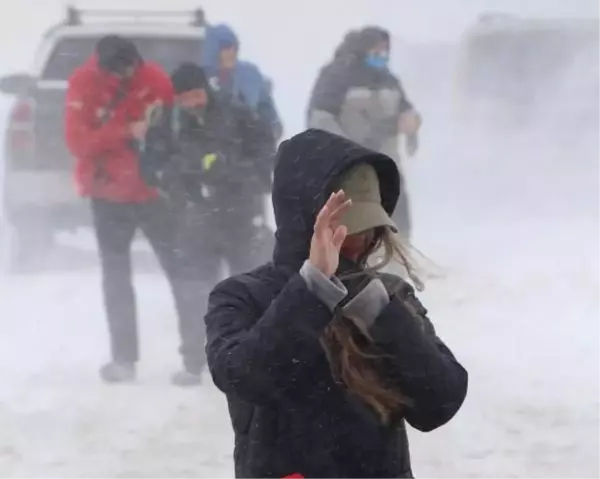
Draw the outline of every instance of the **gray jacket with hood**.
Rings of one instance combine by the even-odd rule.
[[[319,128],[346,137],[366,147],[390,156],[398,162],[399,158],[399,118],[402,113],[413,108],[398,78],[387,69],[377,70],[366,65],[365,58],[368,51],[383,40],[389,42],[389,33],[376,27],[369,27],[359,31],[353,31],[348,34],[336,51],[333,61],[322,68],[312,92],[308,110],[307,124],[309,128]]]

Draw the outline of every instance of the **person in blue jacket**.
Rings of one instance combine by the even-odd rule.
[[[260,131],[261,144],[257,145],[260,155],[268,161],[274,160],[276,148],[283,131],[281,122],[271,94],[272,86],[270,81],[264,76],[256,65],[239,59],[239,39],[233,30],[227,25],[207,25],[203,46],[202,57],[200,63],[208,78],[212,90],[217,98],[230,104],[238,104],[251,112],[255,117],[255,124]],[[262,186],[255,191],[249,200],[254,206],[253,217],[257,225],[257,235],[263,240],[265,252],[270,251],[274,243],[273,233],[267,224],[264,196],[271,193],[271,175],[256,184]],[[255,176],[259,176],[261,172],[256,172]]]
[[[251,108],[265,123],[272,131],[274,145],[278,142],[282,134],[282,125],[271,94],[271,83],[263,75],[256,65],[247,61],[243,61],[238,58],[240,43],[238,38],[232,28],[224,24],[208,26],[204,41],[201,64],[208,77],[212,88],[220,96],[229,96]]]

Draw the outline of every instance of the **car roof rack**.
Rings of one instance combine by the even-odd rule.
[[[82,10],[71,5],[67,7],[65,24],[71,26],[79,25],[83,24],[83,17],[107,18],[113,20],[116,18],[126,18],[131,21],[141,21],[153,19],[163,19],[168,16],[170,19],[181,18],[189,18],[189,25],[201,27],[206,25],[206,20],[203,8],[185,11],[154,11],[132,10]]]

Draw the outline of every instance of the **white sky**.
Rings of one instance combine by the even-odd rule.
[[[97,8],[166,9],[190,8],[199,4],[205,8],[209,21],[224,20],[232,24],[241,35],[246,56],[254,58],[285,58],[288,53],[304,51],[303,56],[329,55],[344,31],[350,27],[367,23],[375,23],[392,28],[395,34],[411,39],[445,38],[456,36],[480,11],[493,10],[512,12],[528,16],[598,16],[598,0],[303,0],[295,2],[291,0],[203,0],[199,1],[179,0],[78,1],[54,0],[4,0],[0,7],[0,73],[27,67],[41,32],[62,18],[64,4],[70,3]]]
[[[104,8],[174,10],[202,5],[210,22],[226,21],[237,31],[241,39],[241,56],[258,64],[263,71],[274,80],[276,99],[283,113],[292,115],[293,130],[301,126],[302,109],[319,67],[330,58],[335,47],[348,29],[366,24],[377,24],[389,28],[396,40],[423,41],[438,39],[454,39],[483,11],[504,11],[526,16],[562,17],[567,16],[598,17],[598,0],[300,0],[201,0],[197,1],[181,0],[107,0],[100,2],[96,0],[1,0],[0,5],[0,75],[28,69],[43,30],[64,19],[64,5],[74,3],[81,7]],[[404,69],[403,64],[392,64],[399,72]]]

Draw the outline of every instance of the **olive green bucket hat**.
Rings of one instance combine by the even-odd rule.
[[[397,226],[381,205],[381,195],[378,175],[374,167],[367,163],[362,163],[350,169],[342,178],[339,187],[344,190],[346,197],[352,200],[352,204],[348,211],[341,217],[341,224],[346,225],[349,235],[357,234],[377,227],[388,227],[395,233],[399,232]]]

